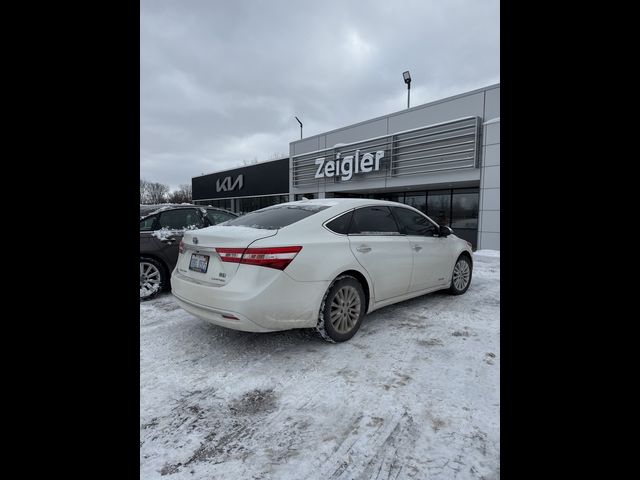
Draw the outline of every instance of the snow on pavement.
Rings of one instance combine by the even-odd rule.
[[[474,256],[473,281],[467,293],[459,297],[437,292],[379,310],[366,316],[359,332],[348,342],[332,345],[303,330],[260,334],[229,330],[206,323],[180,309],[169,293],[140,304],[140,366],[141,370],[140,437],[140,479],[450,479],[499,479],[499,371],[500,359],[499,344],[500,260],[498,252],[482,251]]]

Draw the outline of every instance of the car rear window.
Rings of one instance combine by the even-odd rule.
[[[277,229],[285,227],[299,221],[323,210],[329,208],[329,206],[323,205],[283,205],[279,206],[274,206],[248,213],[245,215],[226,222],[223,225],[242,226],[263,229]]]

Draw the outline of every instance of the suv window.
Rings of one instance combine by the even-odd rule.
[[[401,232],[406,235],[433,236],[437,234],[437,230],[435,225],[428,218],[421,214],[412,210],[405,208],[397,207],[393,207],[393,211],[399,223]]]
[[[285,227],[330,207],[328,205],[280,205],[255,211],[227,222],[226,225],[237,226],[245,226],[253,228],[266,229],[277,229]]]
[[[400,233],[396,222],[388,206],[382,207],[364,207],[355,210],[349,231],[349,234],[376,235],[397,235]]]
[[[206,216],[212,226],[232,219],[237,217],[228,213],[215,210],[207,210]]]
[[[180,230],[196,228],[200,228],[202,225],[202,220],[198,213],[195,209],[179,209],[175,210],[167,210],[160,213],[159,220],[160,229],[167,229]]]
[[[140,220],[140,231],[152,231],[154,228],[155,222],[157,218],[157,216],[151,216],[144,219]]]
[[[347,234],[349,230],[350,223],[353,216],[353,210],[346,213],[325,224],[327,228],[332,231],[339,234]]]

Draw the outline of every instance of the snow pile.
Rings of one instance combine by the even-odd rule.
[[[483,250],[478,250],[474,252],[474,255],[477,256],[491,257],[500,258],[500,252],[499,250],[481,249]]]
[[[174,236],[176,232],[172,230],[165,227],[163,229],[157,230],[152,233],[152,235],[162,241],[164,241]]]
[[[149,284],[140,287],[140,299],[145,298],[150,295],[158,291],[161,285],[157,284],[153,285],[154,284]]]

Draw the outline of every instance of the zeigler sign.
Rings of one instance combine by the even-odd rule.
[[[336,153],[336,160],[326,160],[325,157],[317,158],[314,163],[318,166],[315,176],[317,178],[340,176],[342,180],[347,181],[351,179],[354,174],[376,171],[380,170],[380,159],[384,157],[384,151],[380,150],[373,153],[365,153],[360,158],[360,151],[356,149],[355,156],[351,155],[341,158],[340,152]]]

